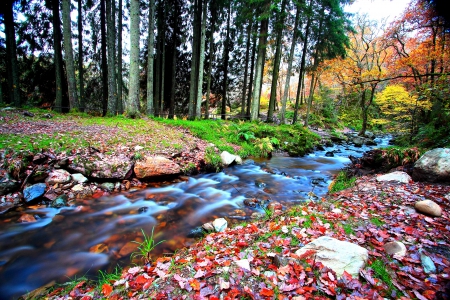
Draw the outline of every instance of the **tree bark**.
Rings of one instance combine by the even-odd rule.
[[[154,34],[155,12],[155,0],[150,0],[149,7],[149,23],[148,46],[148,54],[147,77],[147,112],[146,110],[147,115],[152,116],[154,115],[154,97],[153,93],[154,69]]]
[[[276,29],[276,50],[273,71],[271,89],[269,105],[267,118],[267,122],[273,122],[273,115],[275,108],[275,104],[277,100],[277,88],[281,58],[281,46],[283,35],[282,37],[284,22],[285,7],[287,1],[283,0],[281,5],[281,9],[277,16],[277,20],[275,25]]]
[[[285,124],[285,119],[287,100],[289,92],[290,86],[290,79],[292,67],[295,51],[295,46],[297,42],[298,36],[298,30],[297,28],[299,24],[300,16],[300,9],[298,6],[297,9],[294,25],[293,39],[292,40],[291,47],[288,60],[287,74],[285,83],[284,92],[282,99],[281,113],[280,121],[281,119],[281,124]]]
[[[82,0],[78,0],[77,5],[78,3],[78,59],[78,64],[79,86],[79,104],[78,108],[80,112],[84,112],[85,108],[84,85],[83,75],[84,71],[83,66],[83,58],[84,60],[83,51],[83,31],[82,4]]]
[[[139,101],[139,40],[140,36],[139,25],[140,21],[139,10],[139,0],[131,0],[130,11],[130,78],[129,97],[127,105],[127,112],[128,116],[132,117],[136,117],[138,115]]]
[[[19,84],[19,78],[17,58],[16,49],[15,28],[13,10],[13,0],[6,0],[5,7],[4,21],[6,42],[7,58],[8,85],[10,101],[13,104],[17,107],[21,107],[21,98]],[[58,15],[59,13],[59,5],[58,7]]]
[[[254,69],[256,53],[257,43],[256,44],[257,36],[258,35],[254,34],[252,40],[252,50],[251,59],[250,74],[249,89],[248,87],[247,100],[246,115],[248,120],[250,120],[250,116],[251,106],[252,100],[251,102],[253,84],[254,76]],[[257,32],[258,27],[256,23],[256,26],[255,31]]]
[[[68,87],[69,101],[70,109],[76,109],[78,105],[78,100],[76,84],[75,70],[74,63],[72,42],[71,23],[70,14],[71,10],[70,5],[71,5],[70,0],[62,0],[63,14],[63,26],[64,44],[65,60],[67,77]]]
[[[241,109],[241,117],[244,117],[245,113],[246,101],[246,96],[248,71],[248,67],[250,52],[251,33],[252,31],[252,20],[250,20],[248,25],[247,26],[247,33],[246,50],[244,64],[244,79],[242,92]]]
[[[118,73],[117,80],[117,109],[119,114],[123,114],[123,92],[122,69],[122,21],[123,23],[122,17],[122,13],[123,5],[122,0],[119,0],[118,23],[118,34],[117,41],[118,39],[117,67],[117,75]]]
[[[105,0],[100,0],[100,8],[101,14],[100,12],[101,26],[101,46],[102,60],[101,64],[102,72],[102,108],[103,110],[102,115],[105,116],[107,112],[108,100],[108,80],[107,57],[107,50],[106,27],[106,15]]]
[[[223,85],[222,98],[221,115],[221,119],[226,119],[226,104],[227,100],[228,80],[228,69],[229,59],[230,37],[230,28],[231,8],[231,2],[229,3],[227,21],[226,38],[224,52],[224,74]]]
[[[206,30],[206,25],[207,17],[206,19],[207,11],[207,1],[204,1],[202,9],[202,13],[201,36],[200,45],[199,66],[199,70],[197,96],[196,114],[196,118],[201,118],[201,110],[202,96],[203,80],[204,70],[205,52]]]
[[[265,49],[266,45],[267,37],[268,23],[268,19],[261,20],[259,40],[258,47],[258,52],[255,73],[255,80],[252,97],[251,116],[251,120],[253,121],[258,119],[259,106],[261,93],[261,87],[264,64]]]
[[[193,29],[192,52],[191,67],[190,82],[189,105],[188,110],[189,118],[192,119],[195,117],[195,104],[197,91],[198,77],[198,56],[199,52],[197,50],[199,43],[198,38],[199,40],[199,31],[198,33],[200,19],[198,15],[200,10],[199,7],[199,0],[194,0],[194,24]]]
[[[214,45],[214,40],[215,18],[215,13],[213,5],[213,3],[212,2],[210,6],[211,14],[211,29],[209,49],[209,58],[208,75],[207,82],[205,110],[205,119],[209,119],[209,106],[211,89],[212,73],[212,67],[214,56],[213,57]]]
[[[163,114],[164,109],[165,87],[165,65],[166,55],[165,51],[166,47],[166,21],[165,23],[167,9],[166,8],[166,3],[168,2],[163,2],[162,5],[163,13],[162,28],[161,55],[162,55],[161,66],[161,78],[160,82],[161,84],[160,93],[159,110],[160,114]]]
[[[61,38],[60,24],[59,7],[59,0],[52,0],[53,20],[53,24],[54,46],[54,60],[55,68],[56,88],[55,111],[62,112],[63,95],[62,82],[62,61]]]
[[[117,115],[117,91],[116,89],[117,85],[116,81],[115,60],[115,37],[116,29],[113,21],[115,17],[112,13],[112,6],[116,4],[111,4],[112,0],[106,0],[106,14],[107,24],[108,56],[108,113],[112,115]]]

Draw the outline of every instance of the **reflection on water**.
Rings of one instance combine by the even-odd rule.
[[[170,253],[195,241],[186,237],[191,229],[219,217],[231,217],[231,219],[248,219],[256,211],[262,211],[259,207],[251,208],[244,205],[244,199],[249,198],[267,199],[280,202],[286,207],[297,204],[309,198],[308,193],[312,192],[319,197],[325,194],[332,177],[336,173],[349,162],[348,155],[361,156],[368,148],[356,148],[349,146],[333,146],[301,158],[285,157],[274,157],[270,160],[246,161],[244,165],[227,168],[222,172],[191,177],[188,181],[96,199],[79,200],[72,206],[59,209],[35,206],[8,213],[0,217],[0,299],[14,299],[27,292],[53,281],[65,281],[72,276],[96,275],[99,269],[111,270],[118,264],[122,266],[128,264],[130,255],[136,248],[137,244],[130,241],[142,239],[141,228],[148,234],[155,226],[155,240],[166,240],[155,249],[154,255]],[[16,223],[22,213],[33,214],[38,221],[34,223]],[[334,151],[334,157],[326,157],[324,153]],[[378,141],[386,145],[387,139]]]

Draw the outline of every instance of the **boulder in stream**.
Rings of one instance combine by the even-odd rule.
[[[71,164],[68,165],[68,169],[74,172],[79,172],[85,176],[100,179],[114,179],[121,180],[126,178],[130,174],[131,174],[133,162],[127,156],[122,154],[116,155],[104,155],[100,153],[96,153],[98,154],[87,157],[82,156],[78,156],[73,159]]]
[[[152,177],[172,175],[180,174],[181,170],[180,166],[174,162],[164,157],[158,156],[152,157],[154,156],[148,156],[142,161],[137,161],[134,167],[134,171],[138,179],[143,179]]]
[[[46,184],[44,183],[39,183],[30,186],[24,189],[23,192],[24,198],[26,202],[30,202],[44,195],[46,188]]]

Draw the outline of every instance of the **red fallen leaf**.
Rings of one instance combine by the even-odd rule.
[[[91,196],[95,199],[102,197],[104,194],[104,192],[103,191],[98,191]]]
[[[259,231],[258,227],[254,224],[252,222],[251,227],[252,231],[254,232],[258,232]]]
[[[143,275],[139,275],[135,280],[135,282],[139,284],[143,284],[147,282],[149,280]]]
[[[319,226],[318,229],[323,235],[326,231],[326,228],[323,226]]]
[[[84,296],[80,299],[83,300],[90,300],[93,298],[90,296]]]
[[[236,244],[238,248],[239,247],[247,247],[248,245],[248,243],[241,241]]]
[[[308,250],[302,254],[301,254],[297,257],[300,259],[304,259],[313,255],[318,251],[311,249],[309,250]]]
[[[427,291],[423,292],[423,296],[424,296],[428,299],[435,299],[436,295],[435,294],[436,292],[432,290],[425,290]]]
[[[388,238],[391,236],[389,235],[384,231],[379,230],[378,232],[379,236],[381,236],[383,238]]]
[[[262,288],[259,294],[262,296],[267,297],[272,297],[274,294],[273,290],[272,290],[266,288]]]
[[[209,300],[219,300],[219,298],[217,296],[213,295],[212,294],[209,298]]]
[[[190,262],[189,261],[185,259],[181,259],[176,262],[183,264],[184,263]]]
[[[102,287],[102,292],[104,296],[109,296],[111,294],[113,289],[112,289],[111,285],[107,284],[103,284]]]
[[[196,279],[192,279],[188,281],[190,282],[189,283],[192,288],[196,291],[199,291],[200,289],[200,284]]]
[[[407,225],[404,229],[405,233],[409,234],[413,234],[414,232],[414,227],[408,226]]]

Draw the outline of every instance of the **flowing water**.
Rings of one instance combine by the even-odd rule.
[[[220,217],[225,217],[232,221],[250,220],[251,215],[256,212],[265,213],[260,206],[250,207],[246,201],[255,199],[267,202],[276,201],[287,207],[325,195],[333,175],[350,162],[347,156],[352,155],[358,157],[371,148],[366,146],[358,148],[350,145],[335,145],[302,157],[274,157],[268,160],[245,161],[243,165],[226,168],[221,173],[205,174],[191,177],[186,181],[168,184],[161,184],[142,190],[132,190],[118,195],[95,199],[77,200],[72,206],[59,209],[46,207],[45,205],[22,208],[0,216],[0,299],[15,299],[27,292],[51,282],[63,282],[75,277],[98,275],[98,270],[111,271],[117,265],[124,266],[129,263],[130,254],[136,250],[137,244],[130,241],[142,241],[141,229],[149,235],[154,230],[156,241],[166,240],[152,252],[155,256],[167,253],[172,253],[178,249],[193,243],[196,239],[186,237],[193,228]],[[17,219],[24,213],[33,214],[38,221],[33,223],[18,223]],[[381,138],[377,140],[379,146],[386,146],[389,138]],[[325,156],[327,152],[334,152],[334,157]]]

